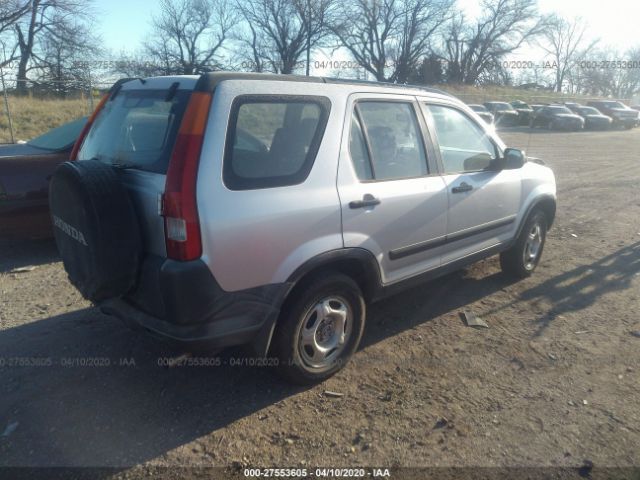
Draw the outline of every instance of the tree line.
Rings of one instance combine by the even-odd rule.
[[[136,76],[194,74],[223,69],[263,72],[309,74],[318,58],[349,59],[334,75],[373,79],[384,82],[428,84],[449,83],[472,85],[530,83],[558,91],[628,98],[640,90],[640,47],[623,54],[600,46],[597,40],[590,39],[584,21],[540,13],[536,0],[480,0],[480,14],[471,18],[458,8],[454,0],[160,0],[158,13],[149,19],[147,39],[133,52],[114,53],[103,50],[96,32],[97,16],[91,0],[0,0],[0,66],[15,74],[17,92],[25,93],[31,82],[60,92],[116,75]],[[541,57],[526,62],[526,68],[513,68],[505,61],[524,49],[543,52]],[[624,59],[626,65],[600,65],[589,60],[604,58],[610,60]],[[96,68],[96,60],[103,58],[118,59],[108,67]]]

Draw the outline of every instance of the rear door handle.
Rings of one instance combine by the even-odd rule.
[[[473,186],[466,183],[467,182],[462,182],[460,185],[452,188],[452,192],[455,193],[460,193],[467,192],[473,190]]]
[[[349,207],[352,209],[364,208],[378,205],[382,202],[370,194],[365,194],[362,200],[352,201],[349,203]]]

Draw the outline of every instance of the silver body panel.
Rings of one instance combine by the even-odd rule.
[[[201,155],[197,184],[197,199],[203,250],[202,259],[222,288],[229,292],[287,281],[295,270],[317,255],[346,247],[367,249],[376,257],[384,285],[393,284],[512,240],[529,206],[542,195],[555,197],[555,180],[550,168],[527,162],[521,169],[444,175],[434,166],[439,154],[432,135],[433,125],[426,110],[420,107],[421,102],[449,105],[461,110],[470,117],[492,138],[500,152],[506,147],[492,129],[471,109],[451,97],[415,89],[388,88],[364,85],[309,83],[263,80],[234,79],[221,81],[215,89]],[[326,97],[331,105],[327,126],[313,166],[306,180],[297,185],[249,190],[230,190],[223,182],[223,163],[231,106],[236,96],[247,95],[309,95]],[[362,98],[411,101],[425,130],[425,143],[431,173],[423,177],[391,181],[359,182],[349,155],[349,134],[353,103]],[[124,183],[131,192],[139,215],[147,248],[150,253],[165,256],[163,220],[158,210],[158,197],[164,190],[164,175],[125,171],[122,175]],[[150,78],[146,87],[159,88],[180,80],[181,88],[193,88],[198,77]],[[349,202],[362,199],[367,193],[381,200],[380,205],[358,209],[349,208]],[[452,188],[464,182],[475,187],[468,193],[452,194]],[[390,251],[403,252],[408,250],[413,253],[391,259]]]

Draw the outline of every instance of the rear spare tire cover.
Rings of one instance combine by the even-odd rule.
[[[71,283],[88,299],[95,302],[124,295],[134,287],[139,266],[141,253],[141,232],[132,202],[126,190],[121,184],[115,169],[96,160],[65,162],[57,168],[50,182],[49,199],[55,240]]]

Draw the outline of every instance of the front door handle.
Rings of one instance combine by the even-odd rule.
[[[375,206],[380,204],[381,202],[379,199],[370,194],[365,194],[362,200],[352,201],[348,204],[351,209],[355,209]]]
[[[460,193],[467,192],[473,190],[473,186],[466,183],[467,182],[462,182],[460,185],[452,188],[452,192],[455,193]]]

